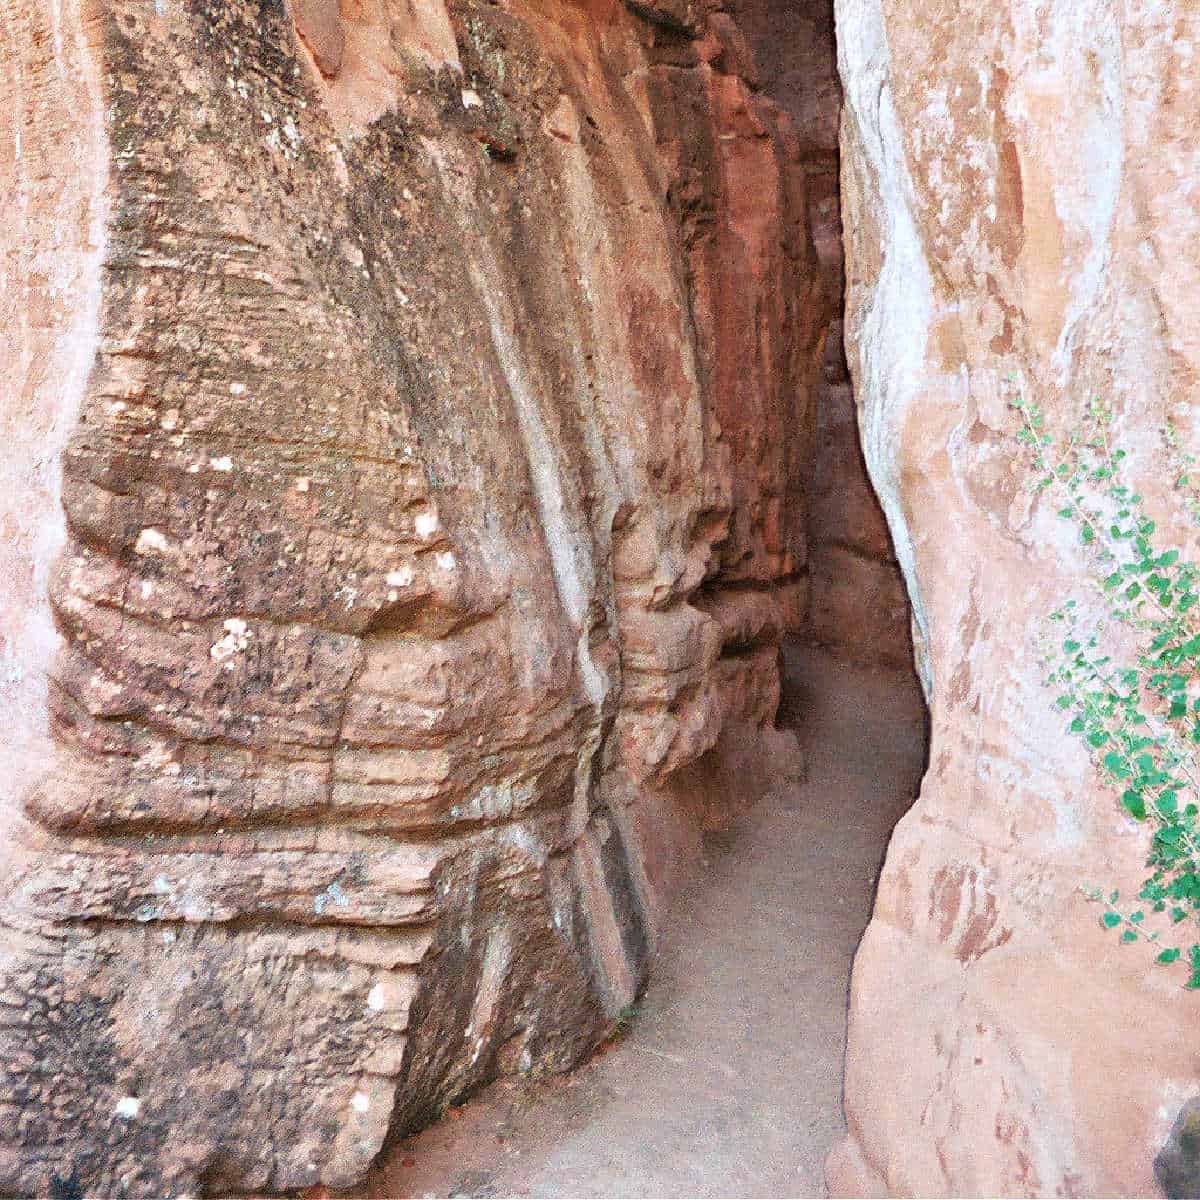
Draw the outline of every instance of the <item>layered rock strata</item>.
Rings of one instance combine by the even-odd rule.
[[[778,638],[804,611],[805,517],[800,475],[824,319],[794,128],[754,87],[754,63],[732,19],[689,4],[344,0],[13,1],[0,19],[3,100],[0,343],[0,690],[7,728],[0,785],[0,1190],[22,1194],[175,1195],[350,1183],[385,1141],[496,1072],[565,1068],[600,1039],[643,981],[672,887],[695,855],[700,832],[795,763],[790,741],[774,732]]]
[[[840,200],[838,135],[842,99],[837,70],[833,0],[801,0],[797,3],[764,3],[760,0],[736,0],[731,9],[753,52],[761,88],[793,118],[806,178],[809,217],[829,318],[823,370],[815,399],[811,457],[804,470],[809,515],[807,527],[810,603],[805,636],[853,660],[911,671],[910,614],[903,578],[893,551],[886,521],[868,477],[860,445],[855,401],[843,348],[844,258]]]

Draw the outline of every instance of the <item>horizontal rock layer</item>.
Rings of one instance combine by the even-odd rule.
[[[795,129],[753,86],[756,67],[735,22],[695,6],[358,0],[143,2],[9,2],[0,22],[3,193],[0,377],[0,694],[10,729],[3,760],[0,944],[0,1191],[160,1195],[350,1183],[364,1171],[390,1130],[412,1127],[491,1074],[566,1067],[602,1037],[643,980],[669,896],[700,836],[792,760],[788,740],[774,733],[778,639],[804,611],[805,519],[800,470],[824,319]]]

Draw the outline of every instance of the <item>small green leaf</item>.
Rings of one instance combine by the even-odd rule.
[[[1122,803],[1126,810],[1137,820],[1144,820],[1146,816],[1146,810],[1144,800],[1140,792],[1129,788],[1122,794]]]
[[[1171,948],[1162,951],[1156,958],[1157,963],[1170,964],[1178,961],[1181,956],[1181,951],[1177,948]]]
[[[1107,911],[1103,916],[1102,920],[1105,927],[1111,929],[1115,928],[1122,923],[1122,919],[1119,913],[1111,911]]]

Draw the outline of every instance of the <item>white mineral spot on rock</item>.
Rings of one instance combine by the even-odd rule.
[[[437,565],[444,570],[450,570],[454,568],[456,561],[454,554],[450,552],[442,552],[437,555]]]
[[[215,661],[222,661],[246,649],[252,634],[244,620],[235,618],[224,621],[225,635],[210,647],[210,656]]]
[[[428,538],[438,529],[439,521],[437,514],[431,510],[426,510],[417,515],[415,522],[415,531],[419,537]]]
[[[210,465],[213,470],[221,472],[230,472],[233,468],[233,464],[232,459],[228,456],[222,456],[222,457],[210,459]]]
[[[472,89],[464,89],[461,94],[463,107],[469,109],[483,106],[483,101],[477,92]]]
[[[359,1113],[364,1113],[368,1111],[370,1107],[370,1100],[366,1093],[360,1091],[355,1093],[351,1100],[351,1105],[354,1110]]]
[[[118,1100],[115,1111],[117,1116],[128,1119],[134,1119],[139,1115],[141,1107],[141,1102],[139,1098],[128,1096]]]
[[[298,492],[304,493],[308,492],[310,486],[310,482],[308,478],[301,478],[297,480],[295,487]]]
[[[135,553],[144,556],[165,551],[168,547],[167,539],[160,531],[152,527],[147,527],[140,532],[134,547]]]
[[[325,912],[332,901],[340,907],[346,907],[349,903],[349,899],[339,883],[335,881],[328,886],[325,890],[314,897],[313,904],[314,913],[320,915]]]
[[[229,384],[229,393],[234,396],[239,396],[244,395],[247,389],[245,382],[236,381]]]
[[[387,586],[397,588],[407,586],[413,582],[415,576],[412,567],[407,564],[403,564],[387,574],[386,579]]]
[[[410,299],[406,293],[398,287],[393,290],[397,299],[402,306],[406,306],[410,303]]]
[[[160,875],[155,878],[152,886],[155,893],[160,895],[169,893],[171,889],[169,882],[164,876]]]
[[[373,1011],[379,1011],[383,1009],[385,1002],[385,991],[382,984],[377,983],[370,991],[367,998],[367,1007]]]
[[[175,430],[179,425],[180,411],[176,408],[170,408],[164,412],[160,421],[161,427],[168,432]]]

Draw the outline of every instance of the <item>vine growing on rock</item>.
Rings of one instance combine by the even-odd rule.
[[[1012,402],[1021,420],[1017,438],[1026,447],[1034,468],[1033,487],[1051,498],[1059,518],[1070,524],[1095,570],[1087,596],[1069,599],[1051,614],[1043,646],[1046,686],[1053,688],[1071,733],[1084,741],[1119,810],[1145,829],[1145,879],[1135,897],[1093,885],[1080,890],[1101,908],[1100,921],[1124,943],[1148,948],[1158,964],[1187,967],[1186,987],[1200,988],[1200,762],[1200,566],[1156,540],[1156,523],[1147,513],[1142,497],[1122,476],[1127,453],[1111,444],[1111,414],[1098,400],[1091,404],[1081,427],[1064,440],[1051,437],[1039,407],[1019,397]],[[1194,464],[1169,425],[1164,431],[1167,448],[1180,467],[1173,483],[1190,514],[1200,523],[1200,509],[1191,473]]]

